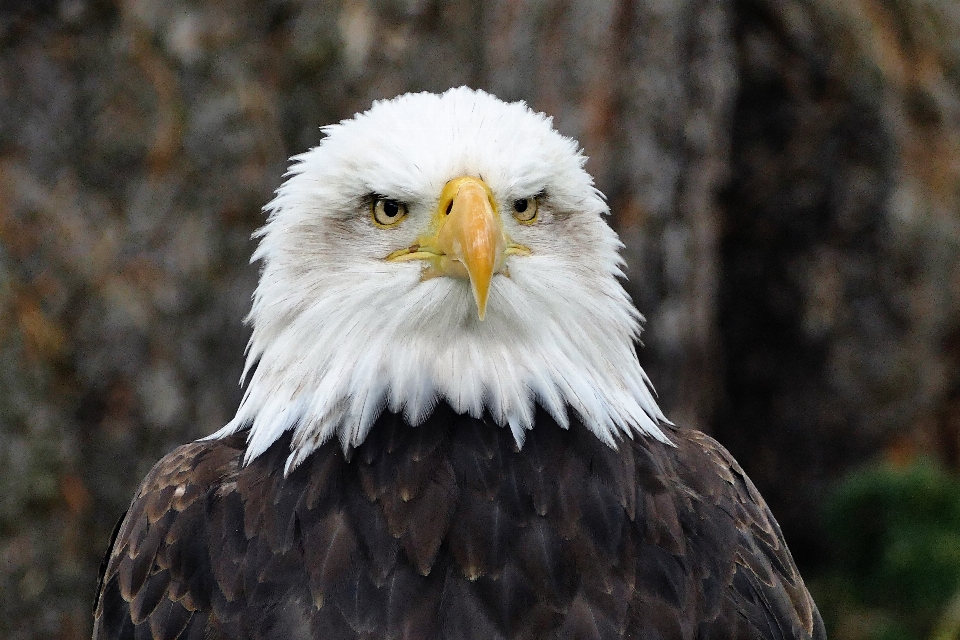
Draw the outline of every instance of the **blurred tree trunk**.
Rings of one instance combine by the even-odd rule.
[[[581,140],[626,248],[630,293],[648,320],[642,359],[674,421],[712,432],[729,446],[766,495],[803,563],[815,562],[821,546],[815,510],[827,482],[884,446],[893,452],[931,451],[956,464],[958,458],[960,182],[960,19],[952,5],[914,0],[497,0],[191,1],[183,0],[7,0],[0,3],[0,487],[0,636],[19,639],[87,637],[97,567],[112,528],[142,476],[168,449],[221,427],[237,406],[245,330],[241,325],[257,278],[249,235],[263,220],[259,211],[281,179],[287,157],[319,142],[319,128],[398,93],[470,84],[554,115],[558,130]]]
[[[715,433],[749,471],[779,518],[793,549],[802,560],[822,555],[824,540],[814,517],[829,482],[882,448],[898,463],[923,452],[957,465],[958,325],[960,306],[960,48],[956,4],[916,1],[738,0],[734,27],[740,83],[734,120],[729,184],[722,198],[727,225],[721,245],[718,329],[723,349],[722,403],[715,417]]]

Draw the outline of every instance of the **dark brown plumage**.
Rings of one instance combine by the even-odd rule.
[[[289,432],[246,467],[242,465],[246,434],[183,445],[160,461],[148,475],[123,520],[104,564],[96,610],[95,639],[183,639],[526,638],[824,638],[823,625],[771,514],[746,474],[720,445],[700,432],[665,427],[675,448],[641,436],[609,449],[577,420],[565,431],[541,411],[520,453],[509,430],[458,414],[442,404],[424,424],[413,428],[397,416],[384,413],[362,445],[345,455],[337,442],[327,442],[286,478],[281,474],[289,451]]]

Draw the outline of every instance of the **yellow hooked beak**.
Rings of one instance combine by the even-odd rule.
[[[504,231],[491,190],[480,178],[466,176],[451,180],[442,189],[438,205],[428,232],[411,247],[391,253],[386,260],[401,261],[418,259],[428,261],[429,267],[424,273],[424,277],[448,276],[469,279],[480,320],[484,319],[493,274],[504,271],[505,258],[512,254],[529,255],[530,249],[511,242]]]

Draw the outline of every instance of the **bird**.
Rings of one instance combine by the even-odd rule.
[[[590,639],[825,638],[823,622],[768,506],[733,456],[706,434],[673,424],[662,412],[636,353],[643,319],[624,289],[623,245],[606,220],[611,210],[586,169],[580,144],[556,131],[551,118],[521,102],[505,102],[484,91],[460,86],[441,93],[412,93],[374,102],[368,110],[327,127],[317,146],[297,156],[268,206],[253,258],[261,269],[247,322],[252,326],[242,378],[244,393],[234,418],[216,433],[174,449],[152,468],[118,524],[101,568],[92,635],[94,639]]]

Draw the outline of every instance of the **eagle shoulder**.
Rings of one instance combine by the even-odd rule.
[[[698,585],[699,613],[695,637],[826,638],[823,622],[786,545],[781,529],[756,487],[730,453],[712,438],[696,430],[671,427],[666,430],[675,446],[671,448],[647,442],[643,449],[655,449],[660,478],[671,486],[670,508],[664,508],[654,495],[647,493],[647,501],[655,506],[648,515],[648,522],[671,530],[686,546],[678,552],[689,568],[688,583]],[[639,476],[645,474],[644,463],[638,465]]]
[[[210,554],[210,506],[216,502],[223,503],[241,466],[244,440],[241,436],[219,440],[195,442],[180,446],[159,461],[141,483],[130,506],[119,522],[102,565],[94,616],[94,639],[119,638],[217,638],[208,631],[214,575],[223,572],[215,563],[216,554]]]

